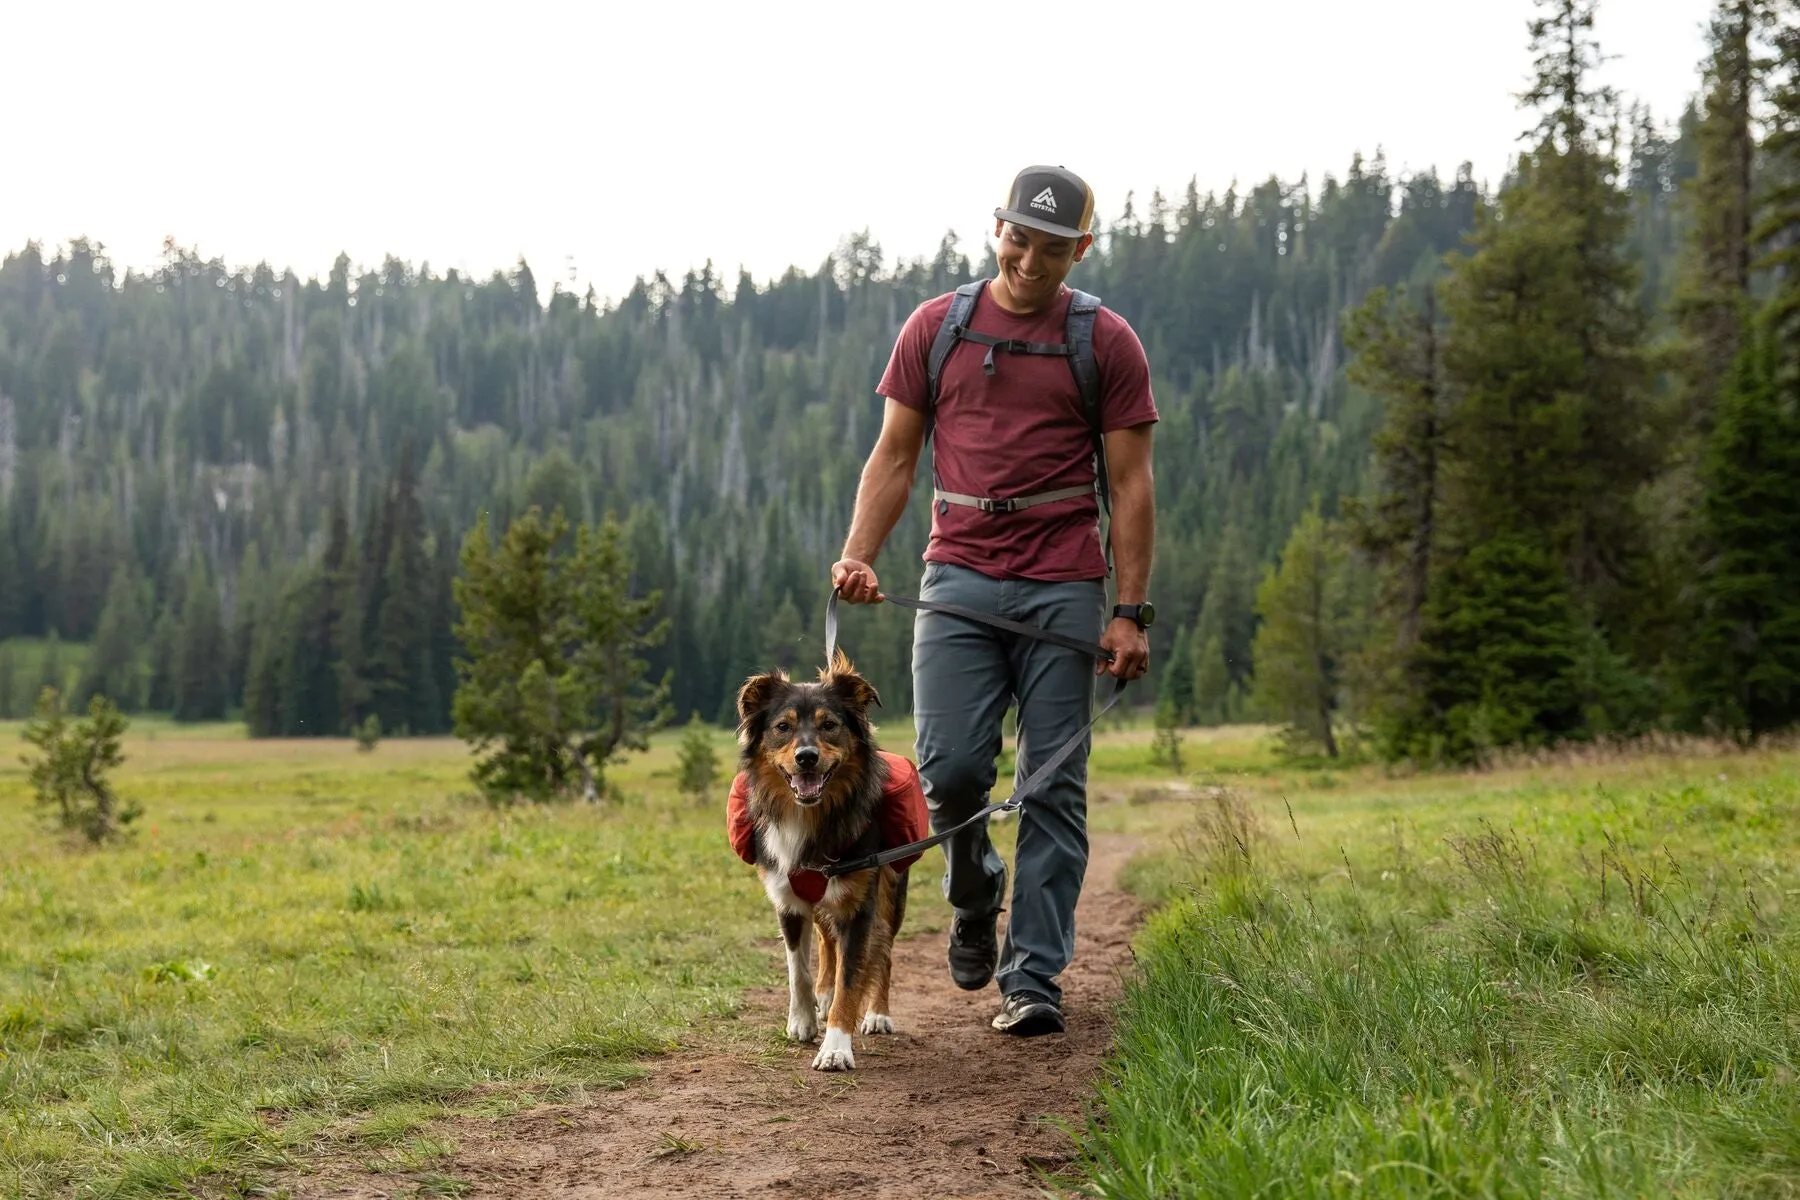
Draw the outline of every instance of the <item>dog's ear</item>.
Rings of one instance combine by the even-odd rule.
[[[737,697],[737,709],[740,719],[740,730],[744,729],[753,718],[764,710],[778,689],[785,688],[789,681],[787,675],[778,669],[749,678],[741,688]]]
[[[831,689],[849,708],[860,714],[865,713],[871,705],[880,706],[880,698],[875,688],[856,672],[850,661],[842,650],[838,650],[830,667],[821,673],[821,682]]]

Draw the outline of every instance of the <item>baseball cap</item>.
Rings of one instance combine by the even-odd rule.
[[[995,218],[1058,236],[1078,239],[1091,232],[1094,205],[1093,192],[1079,176],[1060,166],[1037,165],[1027,167],[1015,177],[1006,206],[995,210]]]

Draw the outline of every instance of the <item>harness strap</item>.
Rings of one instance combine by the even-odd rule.
[[[1000,499],[974,496],[934,489],[933,498],[940,506],[950,504],[977,508],[987,513],[1009,513],[1057,501],[1092,495],[1097,491],[1094,485],[1079,485],[1026,496]]]
[[[1082,729],[1064,743],[1003,801],[991,803],[960,823],[931,837],[853,860],[830,861],[814,869],[829,877],[880,867],[943,843],[955,834],[1002,811],[1016,811],[1022,807],[1023,798],[1083,743],[1101,718],[1118,703],[1129,681],[1117,678],[1111,695]],[[958,605],[887,594],[883,599],[900,607],[955,616],[1076,651],[1106,662],[1114,661],[1114,653],[1099,644]],[[826,662],[835,659],[838,633],[838,594],[835,588],[828,598],[826,612]]]

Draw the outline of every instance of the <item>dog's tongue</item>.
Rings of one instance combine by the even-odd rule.
[[[825,780],[824,774],[816,772],[804,772],[792,776],[795,792],[802,798],[811,799],[818,797],[822,791]]]

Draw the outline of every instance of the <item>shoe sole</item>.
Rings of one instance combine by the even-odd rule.
[[[993,1027],[1001,1033],[1018,1037],[1033,1037],[1066,1032],[1066,1024],[1060,1012],[1048,1006],[1038,1006],[1027,1010],[1009,1024],[1003,1025],[996,1022]]]
[[[976,980],[971,980],[952,974],[953,983],[959,988],[966,991],[975,991],[987,987],[994,977],[991,971]]]

